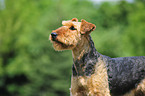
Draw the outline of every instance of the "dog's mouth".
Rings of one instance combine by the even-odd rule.
[[[56,37],[57,38],[52,38],[51,34],[49,38],[49,39],[53,44],[54,48],[59,49],[57,50],[70,49],[74,47],[74,45],[72,44],[67,44],[62,41],[61,41]]]
[[[55,45],[60,47],[61,45],[61,49],[69,49],[73,48],[74,45],[70,44],[71,45],[67,44],[66,44],[60,41],[56,40],[52,40],[52,41]]]
[[[70,46],[60,41],[55,39],[56,40],[52,39],[52,42],[59,45],[60,46],[62,46],[64,48],[68,48]]]
[[[58,44],[65,45],[65,44],[57,40],[52,39],[52,41]]]

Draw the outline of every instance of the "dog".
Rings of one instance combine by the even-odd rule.
[[[77,18],[73,18],[72,20],[65,21],[61,21],[63,26],[57,29],[52,31],[49,38],[53,44],[54,49],[57,50],[72,50],[73,60],[72,73],[71,82],[70,95],[73,96],[145,96],[145,56],[127,57],[112,58],[108,56],[103,55],[96,51],[96,49],[90,35],[91,32],[95,30],[96,26],[93,24],[86,21],[82,19],[79,23]]]

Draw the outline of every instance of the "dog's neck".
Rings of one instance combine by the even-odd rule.
[[[84,36],[82,37],[82,41],[80,42],[79,43],[72,51],[72,53],[74,61],[76,60],[80,60],[83,56],[85,53],[90,53],[90,51],[92,55],[94,51],[95,52],[96,52],[95,45],[94,47],[94,42],[92,40],[90,35],[86,37]]]
[[[94,65],[96,64],[97,60],[97,59],[100,55],[96,50],[93,42],[90,36],[90,34],[88,37],[84,37],[80,44],[75,48],[72,50],[73,56],[73,62],[74,62],[72,70],[73,70],[73,75],[81,76],[85,75],[87,76],[93,74],[94,70]]]

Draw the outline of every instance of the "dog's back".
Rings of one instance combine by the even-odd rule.
[[[118,95],[122,95],[131,91],[132,90],[134,90],[133,95],[138,96],[145,96],[145,56],[129,57],[112,58],[111,58],[104,56],[105,59],[106,57],[106,65],[108,69],[108,74],[109,84],[110,90],[112,94],[113,95],[117,96]]]

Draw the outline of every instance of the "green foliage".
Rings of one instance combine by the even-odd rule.
[[[68,96],[69,92],[71,73],[72,60],[71,51],[55,52],[52,45],[48,39],[51,31],[61,26],[61,20],[69,20],[75,17],[79,19],[79,20],[84,19],[95,24],[97,29],[91,33],[97,49],[99,53],[113,57],[126,56],[134,56],[145,55],[145,26],[145,11],[145,2],[142,0],[137,0],[132,3],[121,1],[116,4],[105,2],[101,4],[94,4],[91,2],[84,0],[70,0],[68,3],[68,0],[14,0],[16,1],[10,0],[5,0],[5,9],[1,9],[0,10],[0,95],[5,96]],[[1,3],[0,7],[1,8]]]

